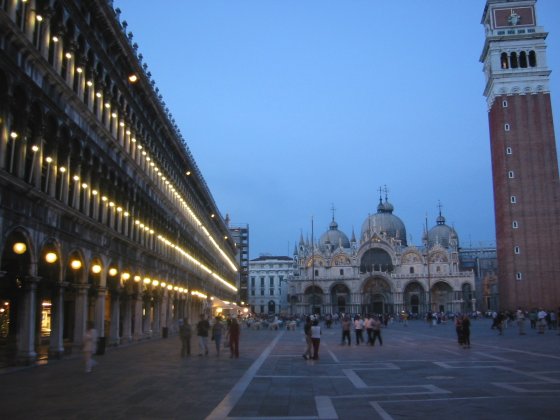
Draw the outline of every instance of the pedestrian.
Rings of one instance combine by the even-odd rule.
[[[359,345],[361,341],[362,343],[363,341],[363,329],[364,323],[362,319],[361,320],[360,315],[356,315],[355,317],[354,324],[356,340],[356,345]]]
[[[92,321],[88,321],[87,323],[83,341],[83,350],[85,366],[85,372],[90,373],[94,365],[97,364],[93,359],[93,354],[95,354],[97,347],[98,334]]]
[[[520,308],[516,311],[516,319],[519,331],[519,335],[525,335],[525,315],[524,311]]]
[[[547,323],[546,320],[547,312],[545,311],[541,308],[537,314],[537,319],[538,333],[540,334],[544,334],[545,328]]]
[[[210,325],[204,314],[201,314],[199,322],[197,324],[197,334],[199,341],[199,352],[200,350],[199,356],[205,355],[206,357],[208,354],[208,336],[210,328]]]
[[[312,348],[313,344],[312,342],[311,333],[312,325],[311,318],[308,316],[304,325],[304,335],[306,343],[306,348],[302,358],[307,359],[305,360],[312,358]]]
[[[315,319],[312,324],[311,331],[311,337],[313,348],[313,360],[318,360],[319,358],[318,353],[319,355],[319,350],[321,334],[321,328],[317,319]]]
[[[499,334],[499,335],[503,335],[504,325],[504,314],[503,312],[499,312],[496,317],[495,320],[497,330],[498,328]]]
[[[228,334],[230,342],[230,358],[239,358],[239,346],[240,330],[240,326],[236,318],[232,318],[231,322],[229,326]]]
[[[367,340],[366,344],[368,345],[371,344],[372,340],[372,332],[371,323],[372,317],[368,314],[367,314],[364,320],[364,327],[366,331]]]
[[[371,318],[372,338],[372,339],[371,343],[373,347],[377,338],[379,341],[380,346],[382,346],[381,327],[381,322],[377,316],[373,316],[375,317]]]
[[[219,358],[220,352],[220,348],[222,339],[223,327],[220,316],[216,316],[215,321],[212,327],[212,339],[215,343],[217,355]]]
[[[350,319],[348,316],[344,316],[341,323],[342,333],[342,341],[341,345],[344,345],[347,339],[348,346],[352,345],[351,344],[351,334],[350,336],[351,324]]]
[[[462,334],[463,348],[470,348],[470,326],[471,324],[468,315],[464,315],[462,318]]]
[[[462,346],[464,343],[463,328],[462,317],[460,316],[456,316],[455,321],[455,328],[457,336],[457,338],[459,346]]]
[[[181,342],[181,357],[184,358],[191,355],[191,338],[192,330],[188,318],[185,317],[182,321],[182,325],[180,325],[179,331]]]

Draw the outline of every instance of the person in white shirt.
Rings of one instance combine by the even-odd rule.
[[[360,317],[359,315],[356,315],[354,322],[354,326],[356,338],[356,345],[359,345],[361,341],[362,343],[363,341],[363,332],[364,322]]]
[[[318,360],[319,358],[318,354],[319,352],[320,341],[321,335],[321,328],[319,324],[318,320],[315,319],[312,324],[311,331],[311,338],[313,346],[313,360]]]

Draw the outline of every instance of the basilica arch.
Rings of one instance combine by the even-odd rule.
[[[317,314],[321,314],[321,308],[323,304],[323,290],[318,286],[310,286],[305,289],[304,296],[304,301],[306,305],[309,309],[308,313]]]
[[[403,310],[411,312],[412,314],[416,314],[423,313],[426,309],[426,294],[424,289],[422,285],[416,281],[408,283],[404,289],[403,296]]]
[[[379,248],[371,248],[366,251],[362,256],[360,260],[360,273],[387,272],[392,272],[394,269],[394,267],[391,255],[386,250]]]
[[[350,309],[351,301],[351,293],[349,288],[345,284],[339,283],[333,286],[330,293],[332,309],[333,312],[346,313]]]
[[[454,310],[453,305],[453,290],[451,286],[446,282],[442,281],[438,281],[431,287],[431,306],[433,311],[442,312],[448,312]]]
[[[391,287],[385,278],[381,276],[373,276],[366,279],[362,291],[362,305],[361,312],[364,314],[368,313],[371,314],[376,314],[393,313],[394,301]]]

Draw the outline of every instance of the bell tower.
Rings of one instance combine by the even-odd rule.
[[[492,163],[498,266],[500,309],[514,309],[519,306],[528,309],[539,307],[557,309],[560,305],[560,182],[549,86],[550,71],[547,65],[546,44],[547,32],[537,24],[536,0],[487,0],[482,20],[486,36],[480,60],[483,64],[486,81],[484,95],[487,99]]]

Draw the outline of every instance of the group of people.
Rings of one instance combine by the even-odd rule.
[[[519,335],[526,335],[526,321],[529,320],[531,329],[536,329],[538,334],[544,334],[545,330],[556,330],[558,326],[558,319],[560,316],[560,308],[558,313],[554,311],[547,311],[542,308],[533,310],[529,312],[522,309],[523,308],[518,308],[515,312],[509,311],[492,312],[491,315],[493,321],[491,328],[498,330],[499,335],[503,335],[505,329],[507,329],[509,325],[514,323],[518,326]]]
[[[366,331],[367,340],[366,345],[375,345],[376,340],[379,340],[379,344],[382,345],[381,329],[382,323],[379,317],[367,315],[363,318],[359,315],[355,315],[353,322],[349,316],[344,316],[341,323],[342,333],[342,339],[341,344],[344,345],[346,344],[351,345],[351,329],[354,328],[356,344],[357,346],[364,342],[364,338],[363,331]]]
[[[225,347],[230,348],[230,358],[239,358],[239,352],[240,325],[236,318],[227,318],[225,326],[221,316],[216,316],[213,321],[212,326],[204,314],[201,314],[198,322],[195,327],[198,339],[199,351],[199,356],[208,356],[209,352],[208,337],[215,343],[216,355],[221,356],[222,337],[225,335]],[[179,333],[181,341],[181,357],[184,358],[191,355],[191,345],[192,329],[187,317],[180,322]]]

